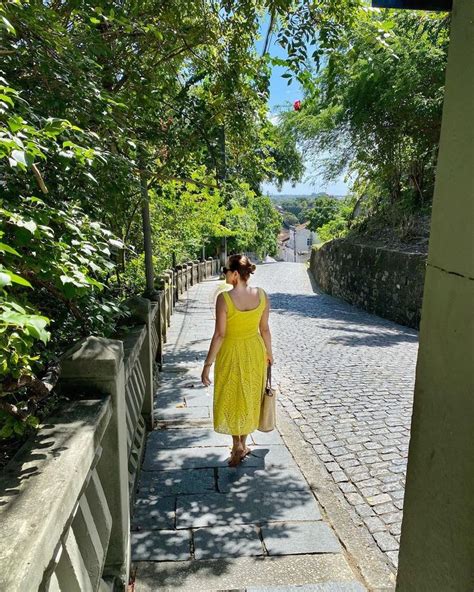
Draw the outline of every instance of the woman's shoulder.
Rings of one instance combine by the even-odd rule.
[[[268,295],[264,289],[260,287],[257,288],[259,294],[263,296],[265,301],[267,301],[269,300]]]

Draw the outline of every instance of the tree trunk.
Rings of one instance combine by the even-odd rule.
[[[147,181],[143,155],[142,152],[139,158],[140,178],[140,185],[142,200],[141,208],[142,212],[142,222],[144,246],[145,266],[146,288],[146,294],[150,295],[154,290],[154,276],[152,242],[152,236],[150,219],[149,200]]]

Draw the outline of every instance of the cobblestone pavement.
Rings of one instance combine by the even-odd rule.
[[[270,296],[272,309],[270,321],[274,344],[275,365],[273,375],[282,392],[280,401],[332,476],[350,506],[354,520],[365,525],[382,551],[396,568],[400,536],[418,336],[416,331],[369,314],[338,299],[313,291],[309,274],[304,264],[279,262],[259,265],[251,283],[263,287]]]

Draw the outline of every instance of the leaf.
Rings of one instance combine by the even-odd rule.
[[[0,242],[0,251],[5,252],[21,257],[21,255],[13,248],[8,245],[5,244]]]
[[[24,229],[28,230],[31,234],[34,234],[37,228],[37,224],[32,220],[25,220],[21,219],[15,222],[18,227],[26,228]]]
[[[11,437],[11,436],[13,433],[13,427],[11,424],[7,424],[3,426],[3,427],[0,431],[0,438],[6,439],[7,438]]]
[[[45,344],[49,341],[50,336],[49,332],[45,330],[46,325],[48,324],[49,320],[44,317],[37,316],[35,317],[31,317],[28,323],[27,327],[30,332],[31,333]]]
[[[9,104],[10,106],[14,106],[14,103],[10,96],[0,93],[0,101],[2,101]]]
[[[83,287],[84,284],[73,277],[65,275],[60,275],[60,279],[63,285],[71,284],[78,287]]]
[[[119,249],[123,249],[124,247],[124,245],[122,241],[115,239],[109,239],[108,243],[112,246],[117,248]]]
[[[24,314],[26,314],[26,312],[24,308],[19,305],[16,302],[10,301],[9,300],[8,305],[11,309],[12,308],[18,312]]]
[[[17,163],[23,165],[25,168],[27,165],[26,156],[24,151],[14,150],[13,150],[11,154],[11,158]]]
[[[97,185],[99,185],[99,184],[96,178],[89,172],[85,172],[84,175],[90,179]]]
[[[8,274],[12,282],[21,285],[32,288],[32,286],[29,281],[28,281],[20,276],[13,273],[7,270],[6,269],[5,273]]]
[[[0,19],[0,23],[2,27],[8,31],[9,33],[16,34],[16,30],[15,29],[7,18],[2,15]]]
[[[36,417],[32,415],[31,415],[27,417],[26,422],[29,425],[34,428],[38,427],[39,423],[39,419]]]
[[[0,288],[5,287],[3,286],[11,285],[12,282],[9,274],[5,273],[4,271],[0,271]]]

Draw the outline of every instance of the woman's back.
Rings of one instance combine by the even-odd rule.
[[[223,293],[227,309],[227,322],[225,339],[246,338],[257,336],[261,317],[265,308],[265,295],[262,288],[256,288],[256,299],[252,302],[249,296],[246,300],[247,305],[253,306],[244,310],[239,307],[243,304],[243,297],[241,300],[241,304],[237,304],[232,298],[234,290],[226,291]]]
[[[244,291],[233,289],[229,290],[229,296],[230,296],[235,307],[240,311],[245,312],[255,308],[259,305],[260,301],[260,288],[255,287],[251,287]]]

